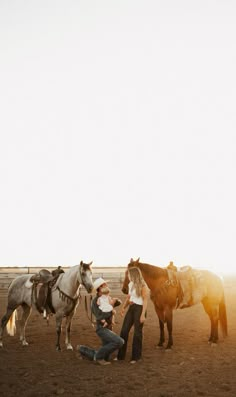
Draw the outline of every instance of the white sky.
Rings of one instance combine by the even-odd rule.
[[[236,194],[235,190],[236,118],[236,3],[232,0],[163,1],[153,0],[27,0],[0,0],[0,183],[0,266],[76,265],[82,258],[85,262],[93,260],[95,265],[126,265],[131,257],[141,257],[142,261],[165,267],[171,259],[179,266],[188,264],[222,271],[236,269],[235,256]]]

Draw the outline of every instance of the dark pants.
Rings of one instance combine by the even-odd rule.
[[[120,335],[125,341],[124,345],[120,348],[117,356],[118,360],[124,360],[126,355],[128,339],[130,330],[134,324],[134,330],[132,346],[132,353],[131,360],[136,360],[136,361],[140,359],[142,354],[142,342],[143,336],[142,332],[143,328],[143,323],[140,323],[140,318],[143,308],[143,306],[135,304],[131,304],[125,316]]]

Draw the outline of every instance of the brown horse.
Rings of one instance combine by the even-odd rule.
[[[162,348],[165,341],[164,328],[164,324],[167,323],[168,337],[168,341],[166,349],[170,349],[173,344],[172,330],[173,312],[178,306],[179,298],[183,293],[181,289],[181,285],[178,279],[175,275],[176,272],[172,272],[173,277],[169,277],[170,273],[167,269],[139,262],[138,258],[135,262],[132,258],[129,264],[128,264],[122,289],[122,293],[128,293],[128,285],[129,281],[128,274],[128,269],[134,266],[138,267],[141,271],[144,279],[150,291],[150,296],[155,308],[159,320],[160,332],[160,338],[158,346]],[[218,322],[220,323],[222,331],[224,337],[227,336],[227,318],[223,284],[221,278],[212,272],[205,270],[193,270],[193,274],[196,273],[200,278],[201,282],[197,287],[198,301],[192,302],[192,305],[201,302],[210,319],[211,327],[209,343],[217,343],[218,339]]]

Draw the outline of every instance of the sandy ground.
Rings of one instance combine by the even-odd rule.
[[[225,278],[225,288],[228,319],[229,336],[224,341],[220,332],[219,344],[214,347],[208,345],[209,320],[200,304],[188,309],[174,311],[174,348],[170,351],[156,348],[159,335],[158,322],[152,303],[148,304],[148,314],[144,329],[143,360],[135,365],[129,364],[130,349],[125,362],[113,362],[110,366],[102,367],[86,360],[81,360],[75,348],[77,344],[86,344],[92,346],[99,346],[99,341],[85,313],[84,301],[78,308],[72,326],[72,343],[75,351],[65,351],[63,328],[62,352],[55,352],[55,321],[52,316],[48,327],[46,322],[37,312],[33,312],[29,320],[27,330],[29,347],[21,347],[18,335],[11,337],[5,334],[4,341],[4,346],[0,351],[0,395],[5,397],[18,396],[27,397],[63,395],[69,396],[128,396],[173,397],[193,396],[232,397],[236,394],[236,278]],[[118,307],[115,331],[119,333],[122,322]],[[0,314],[1,318],[5,310],[6,299],[2,298],[0,302]],[[125,299],[122,293],[115,292],[115,296]]]

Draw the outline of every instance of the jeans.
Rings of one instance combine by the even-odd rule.
[[[108,329],[101,326],[98,326],[96,332],[97,334],[100,338],[102,342],[102,346],[97,350],[91,348],[83,345],[82,344],[79,348],[81,355],[89,359],[90,360],[101,360],[103,359],[107,361],[109,360],[111,353],[112,353],[116,350],[120,349],[123,344],[124,344],[124,340],[119,336],[113,332]]]
[[[143,336],[142,332],[143,328],[143,323],[140,323],[140,317],[142,313],[143,307],[142,305],[135,304],[131,304],[125,316],[120,335],[125,341],[123,345],[119,350],[117,358],[120,360],[124,360],[126,355],[128,339],[130,330],[134,324],[134,330],[132,346],[132,351],[131,360],[138,360],[141,358],[142,350],[142,342]]]

